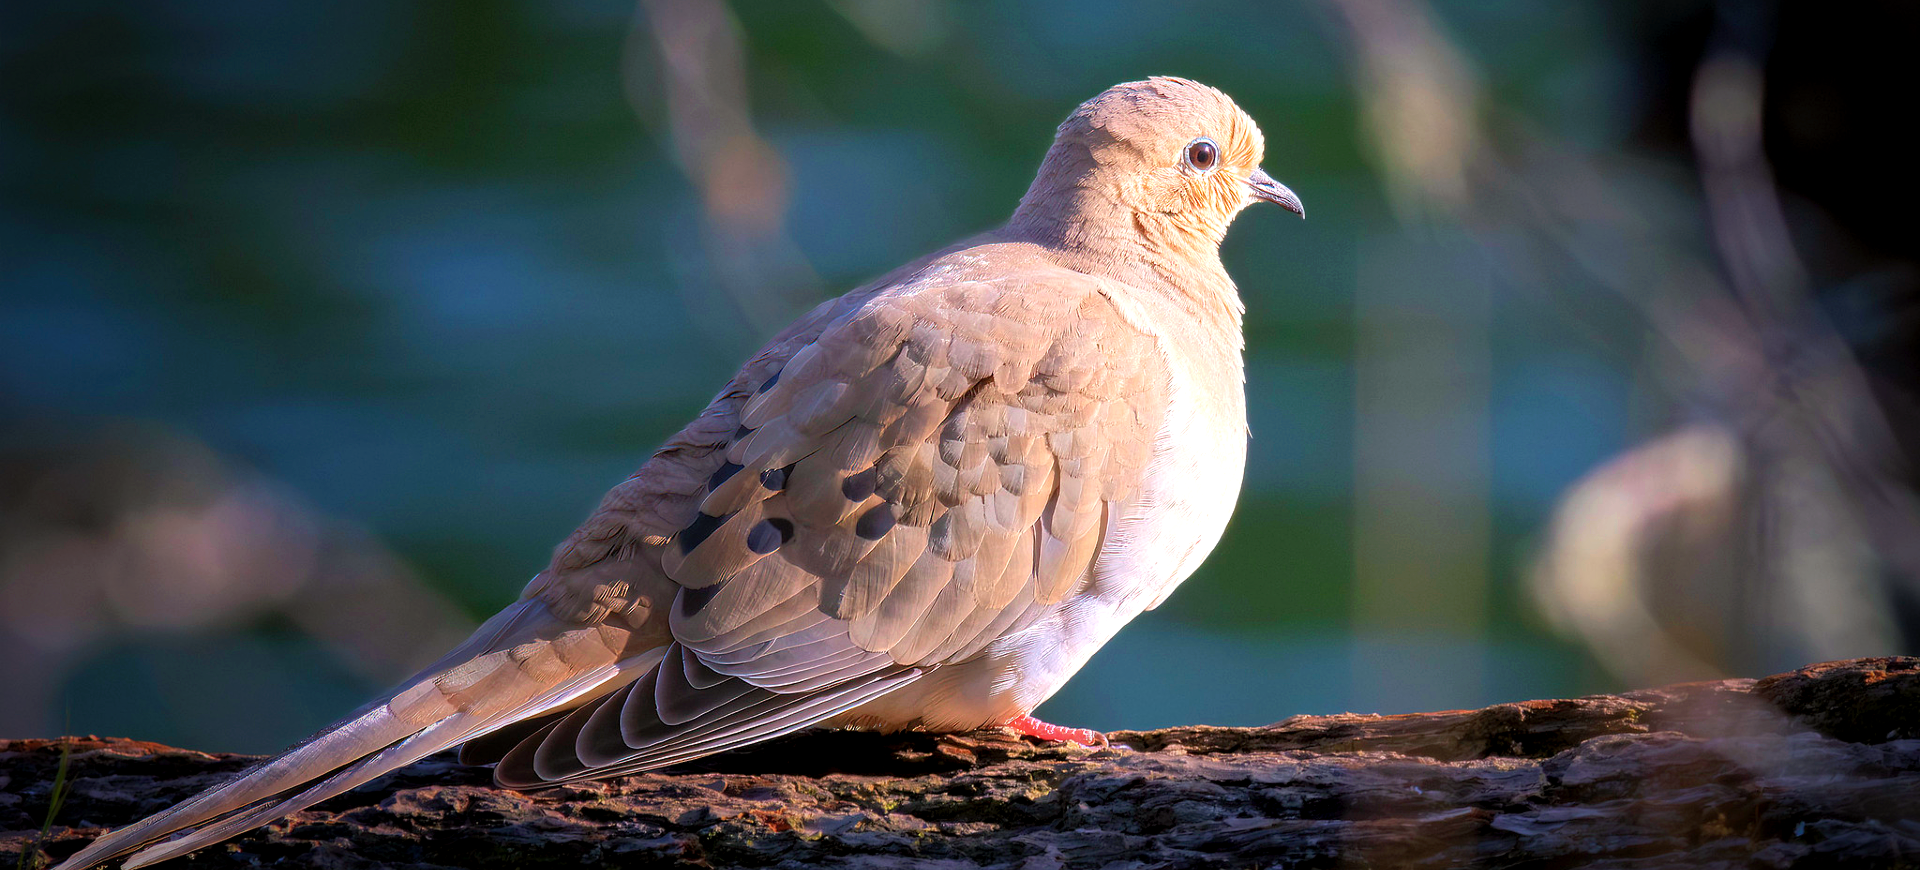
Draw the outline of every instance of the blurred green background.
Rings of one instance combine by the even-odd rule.
[[[1311,220],[1256,208],[1235,226],[1223,254],[1246,299],[1252,447],[1246,489],[1223,545],[1169,603],[1126,629],[1040,715],[1095,728],[1267,723],[1296,713],[1417,711],[1597,691],[1670,679],[1770,673],[1820,658],[1913,651],[1909,406],[1915,293],[1911,173],[1857,88],[1885,78],[1871,47],[1914,36],[1912,6],[1884,3],[1825,13],[1807,4],[1283,2],[358,2],[295,5],[230,2],[9,4],[0,27],[0,511],[1,736],[99,732],[218,750],[270,751],[314,730],[423,662],[514,596],[559,540],[788,318],[901,262],[1007,217],[1065,113],[1109,84],[1160,73],[1192,77],[1229,92],[1266,130],[1268,170],[1302,195]]]

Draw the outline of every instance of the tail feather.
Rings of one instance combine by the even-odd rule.
[[[182,855],[298,811],[452,745],[472,728],[468,714],[456,714],[374,754],[351,764],[318,783],[281,801],[264,800],[250,808],[144,849],[131,856],[123,866],[128,870]]]
[[[412,731],[381,706],[364,713],[227,782],[178,805],[99,838],[61,864],[55,870],[81,870],[126,853],[167,834],[207,822],[276,795],[338,768],[341,758],[355,756],[389,745]]]
[[[189,852],[305,808],[431,754],[529,718],[578,705],[613,690],[654,666],[665,651],[659,648],[624,658],[623,636],[558,620],[537,599],[517,603],[487,622],[467,642],[378,701],[280,755],[170,809],[103,836],[55,869],[82,870],[140,849],[126,866],[136,867]]]

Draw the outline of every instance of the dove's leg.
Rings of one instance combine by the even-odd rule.
[[[1109,746],[1108,741],[1104,734],[1092,729],[1067,727],[1047,723],[1031,716],[1027,715],[1015,718],[1002,726],[1021,734],[1048,741],[1063,742],[1072,742],[1087,746]]]

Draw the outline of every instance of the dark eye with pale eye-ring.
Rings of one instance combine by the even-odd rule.
[[[1200,172],[1207,172],[1216,167],[1219,157],[1217,145],[1210,139],[1204,137],[1195,140],[1187,145],[1184,154],[1185,163],[1193,169]]]

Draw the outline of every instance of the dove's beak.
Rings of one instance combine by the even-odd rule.
[[[1263,170],[1256,169],[1248,178],[1248,183],[1254,197],[1266,201],[1274,203],[1304,218],[1304,208],[1298,196],[1284,185],[1274,179]]]

